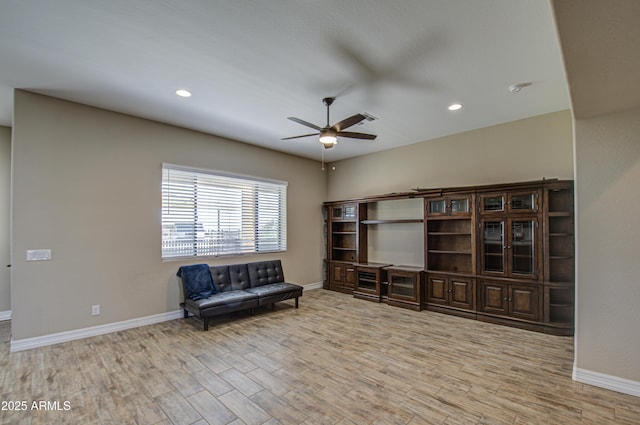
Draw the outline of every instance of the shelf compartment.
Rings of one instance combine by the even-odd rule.
[[[566,286],[564,287],[548,287],[549,305],[573,305],[575,295],[573,286]]]
[[[574,319],[574,306],[571,304],[549,304],[549,321],[552,323],[573,323]]]
[[[567,190],[549,190],[548,195],[548,209],[550,214],[555,213],[568,213],[572,214],[573,208],[573,197],[570,190],[566,189]]]
[[[473,272],[471,252],[463,251],[442,251],[430,250],[427,254],[427,259],[428,269],[434,271],[448,272],[469,273]]]
[[[428,250],[431,251],[450,251],[467,253],[471,254],[472,250],[471,236],[467,235],[454,234],[456,235],[429,235],[427,242]]]
[[[356,243],[356,239],[355,235],[347,234],[333,234],[332,247],[335,249],[357,249]]]
[[[357,222],[353,221],[351,222],[336,222],[332,223],[332,227],[331,229],[332,233],[357,233]]]
[[[435,233],[460,234],[465,234],[472,235],[471,220],[465,219],[453,219],[449,218],[447,219],[434,219],[428,220],[427,226],[427,230],[428,234]]]
[[[549,222],[549,227],[548,231],[550,235],[553,234],[574,234],[574,225],[572,216],[558,216],[554,217],[550,217]]]
[[[573,258],[574,254],[574,240],[573,235],[565,235],[553,234],[553,237],[550,233],[549,238],[548,253],[550,258],[555,257],[562,257]]]
[[[549,257],[549,282],[573,282],[574,278],[574,262],[572,257]]]

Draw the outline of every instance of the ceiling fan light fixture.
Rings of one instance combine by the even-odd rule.
[[[337,144],[337,136],[336,132],[330,129],[323,129],[320,133],[319,142],[323,144],[326,148],[333,147],[333,145]]]

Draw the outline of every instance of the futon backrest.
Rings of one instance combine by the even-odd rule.
[[[232,265],[229,265],[229,272],[231,281],[231,285],[234,290],[245,289],[250,288],[250,282],[249,275],[247,269],[247,264],[236,264]]]
[[[225,292],[235,290],[245,289],[250,288],[249,277],[246,264],[236,264],[232,265],[210,266],[213,282],[220,292]]]
[[[267,261],[264,261],[248,263],[247,266],[249,275],[249,279],[251,287],[255,287],[273,283],[284,282],[284,275],[280,260],[271,260]]]
[[[227,265],[223,265],[219,266],[211,266],[210,270],[214,286],[221,292],[224,292],[232,290],[229,273],[229,269]]]

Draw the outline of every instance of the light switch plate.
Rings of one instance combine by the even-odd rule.
[[[26,260],[29,261],[46,261],[51,260],[51,249],[37,249],[33,250],[27,250],[26,255]]]

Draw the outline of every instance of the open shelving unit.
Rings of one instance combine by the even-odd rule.
[[[470,219],[444,219],[440,218],[427,221],[427,236],[426,251],[427,257],[426,262],[428,271],[433,272],[441,272],[474,273],[474,246],[472,228],[472,224]]]
[[[545,241],[548,258],[544,273],[544,289],[545,305],[548,307],[545,312],[545,321],[549,326],[553,326],[569,334],[573,332],[574,310],[574,274],[575,260],[574,256],[575,244],[573,187],[569,182],[551,184],[546,192],[545,203]]]
[[[357,261],[357,239],[358,235],[357,224],[354,220],[353,222],[337,222],[333,223],[331,232],[332,234],[332,242],[331,246],[332,252],[332,259],[338,261]]]
[[[557,335],[572,335],[574,330],[575,244],[573,182],[543,179],[538,181],[438,189],[417,189],[413,192],[398,193],[326,203],[327,257],[325,261],[329,289],[348,293],[358,298],[418,310],[424,309]]]

